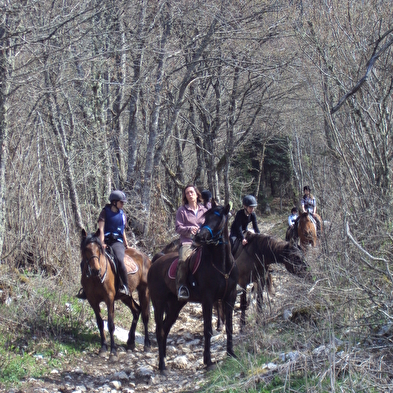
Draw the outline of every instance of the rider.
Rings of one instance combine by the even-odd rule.
[[[234,249],[236,238],[240,243],[240,240],[243,246],[244,246],[248,243],[246,238],[244,236],[243,232],[247,230],[247,227],[250,222],[252,222],[253,228],[255,233],[260,233],[257,223],[257,219],[254,210],[257,205],[257,201],[253,195],[246,195],[243,199],[243,209],[239,210],[236,214],[235,218],[231,226],[230,234],[230,238],[232,249],[232,253],[234,254],[236,250]]]
[[[128,296],[129,294],[127,281],[127,271],[124,262],[125,249],[129,248],[125,232],[126,221],[126,216],[122,209],[125,202],[127,202],[126,195],[120,190],[111,191],[109,198],[110,204],[106,204],[99,215],[98,224],[100,231],[100,241],[104,248],[108,245],[111,247],[118,261],[118,267],[121,284],[119,292]],[[83,299],[87,298],[83,290],[78,293],[77,297]]]
[[[176,216],[176,231],[180,236],[180,241],[179,258],[176,276],[176,288],[179,300],[187,300],[189,297],[189,291],[187,285],[187,265],[185,262],[192,252],[192,238],[199,230],[200,225],[204,224],[204,214],[208,209],[201,203],[201,195],[198,189],[193,185],[187,185],[183,191],[182,204],[177,211]]]
[[[308,185],[303,187],[305,188],[303,189],[304,193],[301,203],[302,211],[311,214],[314,219],[316,223],[317,231],[317,236],[320,237],[321,224],[320,221],[319,217],[316,213],[316,202],[315,197],[311,194],[310,189]]]
[[[288,225],[289,227],[293,227],[297,218],[298,218],[298,211],[297,207],[293,207],[291,210],[291,215],[289,215],[288,220]]]
[[[212,208],[211,207],[211,205],[212,195],[210,191],[206,189],[201,192],[201,194],[203,201],[204,206],[208,209]]]

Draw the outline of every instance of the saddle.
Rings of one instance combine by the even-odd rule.
[[[198,269],[200,265],[201,259],[201,254],[202,248],[197,248],[199,249],[194,250],[191,255],[187,258],[186,263],[187,263],[192,274],[193,276]],[[170,267],[168,270],[168,277],[173,280],[176,279],[177,265],[178,265],[179,257],[178,257],[171,263]],[[196,255],[195,259],[193,256]]]
[[[124,259],[124,264],[126,268],[127,274],[134,274],[138,272],[139,268],[137,264],[129,255],[125,254]],[[115,274],[118,274],[118,264],[119,262],[112,249],[110,246],[107,246],[105,253],[109,260],[111,265],[114,270]]]

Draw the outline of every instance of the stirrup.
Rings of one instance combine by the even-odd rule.
[[[87,299],[86,295],[83,288],[80,288],[80,289],[77,295],[76,296],[77,298],[85,300],[86,299]]]
[[[130,296],[130,294],[127,286],[125,285],[124,285],[120,287],[118,291],[120,291],[118,292],[127,296]]]
[[[183,285],[179,287],[178,294],[178,300],[188,300],[190,296],[188,288],[185,286]]]

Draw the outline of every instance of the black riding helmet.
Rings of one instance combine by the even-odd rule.
[[[126,203],[127,201],[127,199],[125,193],[119,190],[115,190],[113,191],[112,191],[109,197],[109,200],[110,202],[119,201]]]
[[[201,195],[203,199],[204,200],[209,201],[212,197],[212,195],[210,191],[208,190],[203,190],[201,193]]]
[[[243,199],[243,205],[247,207],[255,207],[257,206],[257,202],[254,196],[250,195],[246,195]]]

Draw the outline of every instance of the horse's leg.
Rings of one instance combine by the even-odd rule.
[[[240,308],[241,312],[240,323],[240,331],[242,332],[246,322],[245,319],[246,312],[247,306],[247,293],[245,289],[243,289],[240,298]]]
[[[110,297],[107,301],[108,321],[108,329],[110,334],[111,350],[111,355],[116,356],[117,353],[116,350],[114,339],[114,332],[115,328],[114,319],[114,299]]]
[[[159,369],[163,374],[166,369],[165,362],[165,349],[166,343],[164,339],[164,333],[163,322],[165,307],[165,302],[161,301],[153,301],[154,313],[155,322],[156,326],[156,337],[158,346],[159,356]]]
[[[97,325],[99,330],[101,343],[101,349],[100,347],[99,353],[103,353],[107,351],[107,344],[104,329],[104,324],[100,311],[99,303],[94,303],[94,304],[89,301],[90,304],[95,314],[96,318]]]
[[[228,297],[227,300],[222,301],[224,309],[225,315],[225,323],[227,338],[227,355],[237,358],[233,350],[233,312],[237,294],[237,292],[235,288]]]
[[[217,300],[219,301],[215,302],[215,306],[217,314],[217,326],[216,330],[219,331],[223,330],[222,329],[222,327],[225,322],[224,317],[225,315],[223,309],[223,305],[221,300]]]
[[[212,332],[212,303],[206,302],[202,304],[204,324],[204,352],[203,356],[204,360],[204,363],[207,367],[209,370],[213,364],[211,360],[211,352],[210,352]]]
[[[165,363],[167,338],[170,330],[172,326],[176,321],[180,311],[186,303],[177,301],[177,297],[173,296],[172,298],[168,299],[163,299],[158,302],[153,302],[154,312],[156,327],[156,336],[158,345],[159,353],[159,369],[163,375],[166,368]],[[166,314],[165,319],[164,318],[164,313]]]
[[[127,350],[134,350],[135,348],[135,333],[137,325],[138,320],[141,312],[140,307],[131,296],[129,297],[124,297],[121,299],[124,304],[128,306],[131,311],[133,315],[133,319],[131,325],[128,336],[127,345]]]
[[[151,343],[149,337],[148,327],[150,314],[150,300],[149,291],[147,287],[146,285],[146,287],[142,289],[142,288],[138,290],[140,305],[142,316],[142,322],[143,320],[145,338],[144,341],[144,350],[146,351],[151,347]]]
[[[176,297],[174,297],[167,301],[166,305],[167,307],[165,311],[166,315],[164,320],[163,323],[163,336],[165,344],[164,349],[164,357],[166,357],[166,346],[167,338],[171,328],[176,321],[181,310],[187,302],[179,302]]]

